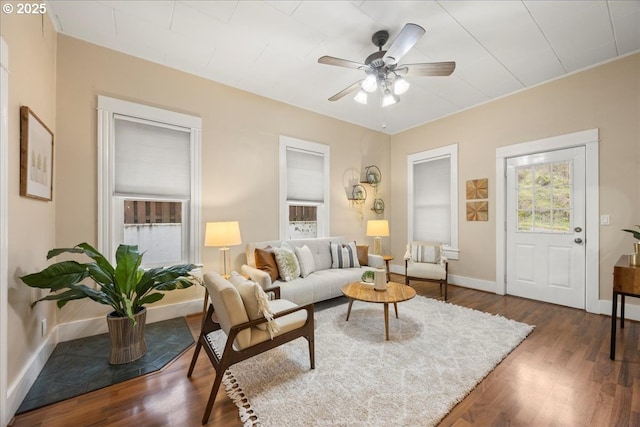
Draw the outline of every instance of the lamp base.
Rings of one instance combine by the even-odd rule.
[[[377,236],[374,239],[374,246],[373,253],[376,255],[382,255],[382,248],[381,237]]]
[[[223,252],[223,272],[222,276],[223,278],[228,280],[230,278],[230,274],[227,273],[227,263],[228,265],[227,255],[229,251],[229,247],[223,247],[218,250]]]

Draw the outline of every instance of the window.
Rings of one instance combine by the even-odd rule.
[[[141,251],[145,251],[144,267],[159,266],[180,263],[200,263],[200,216],[199,207],[200,173],[199,161],[201,120],[195,117],[100,96],[98,117],[99,163],[99,248],[112,258],[119,244],[138,245]]]
[[[457,144],[414,154],[408,156],[408,240],[436,241],[441,242],[448,258],[453,259],[458,259],[458,224],[457,189],[458,185],[457,172]]]
[[[328,236],[329,228],[329,146],[287,137],[280,136],[280,239],[295,239]]]
[[[518,215],[517,232],[534,232],[567,233],[571,232],[571,162],[567,161],[523,166],[516,168],[517,179]]]

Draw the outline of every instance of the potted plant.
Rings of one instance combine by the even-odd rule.
[[[146,269],[141,268],[143,253],[140,253],[137,246],[121,245],[116,250],[116,266],[112,266],[105,257],[89,244],[81,243],[72,248],[61,248],[49,250],[47,260],[63,253],[84,254],[94,262],[81,263],[71,260],[63,261],[50,265],[39,272],[22,276],[21,280],[27,285],[35,288],[48,289],[52,292],[34,303],[44,300],[55,300],[60,309],[72,300],[88,298],[99,303],[111,306],[114,310],[106,316],[112,345],[109,363],[114,364],[128,363],[143,356],[146,351],[144,332],[146,317],[145,305],[161,300],[164,296],[163,291],[187,288],[198,282],[197,278],[190,273],[196,266],[192,264]],[[96,287],[81,283],[89,278],[95,283]]]
[[[638,240],[638,242],[634,243],[634,249],[636,254],[640,253],[640,225],[636,225],[632,226],[638,228],[638,230],[628,229],[626,229],[621,230],[632,234],[634,238]]]

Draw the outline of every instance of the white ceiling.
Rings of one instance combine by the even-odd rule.
[[[469,1],[78,1],[47,1],[48,9],[59,32],[260,95],[376,130],[392,134],[534,85],[640,50],[640,1],[625,0],[553,1],[531,0]],[[450,77],[407,77],[411,87],[398,104],[383,109],[377,104],[359,105],[349,95],[333,103],[326,99],[365,76],[363,71],[320,64],[316,61],[323,54],[360,62],[377,49],[370,40],[374,32],[385,28],[390,34],[389,46],[407,21],[421,25],[427,32],[399,63],[455,61],[457,68]]]

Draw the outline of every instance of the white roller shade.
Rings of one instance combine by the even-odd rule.
[[[287,201],[324,202],[324,154],[287,148],[286,154],[287,176]]]
[[[413,165],[414,193],[414,215],[413,234],[415,240],[436,241],[446,244],[451,244],[451,205],[450,176],[450,158],[447,156],[442,158],[417,163]]]
[[[188,198],[190,194],[190,129],[183,130],[177,127],[169,127],[147,124],[138,120],[116,116],[114,121],[115,141],[114,145],[115,167],[115,185],[114,190],[116,194],[142,194],[163,196],[184,197]]]

